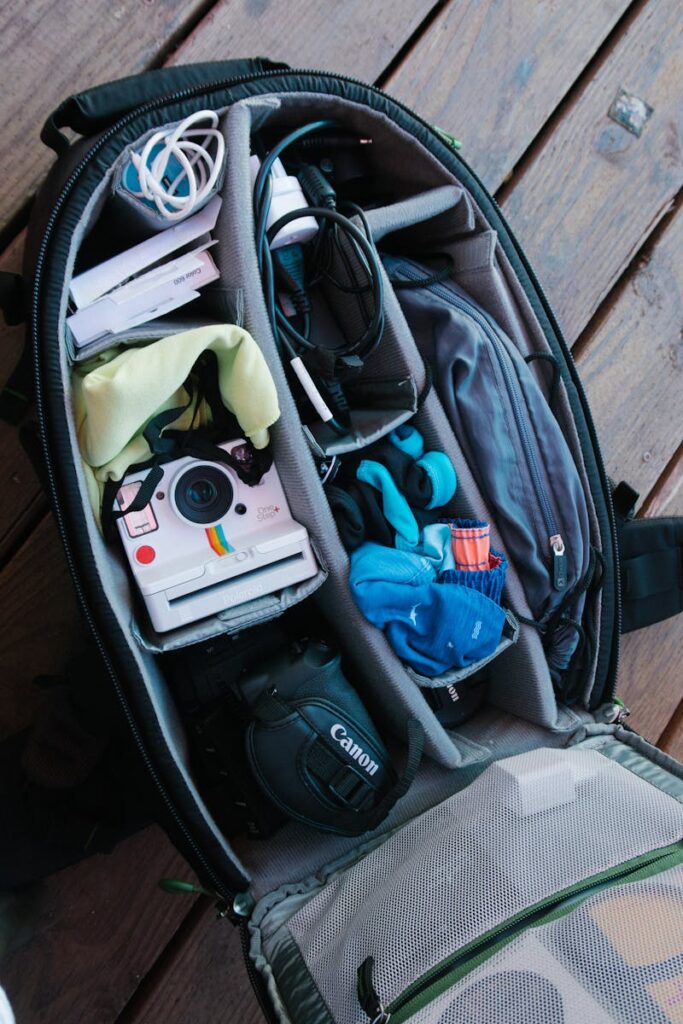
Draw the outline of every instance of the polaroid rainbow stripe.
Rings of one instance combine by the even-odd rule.
[[[215,554],[222,556],[234,552],[234,548],[227,540],[224,533],[222,525],[206,528],[205,532],[210,545]]]

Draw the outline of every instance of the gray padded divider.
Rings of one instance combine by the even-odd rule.
[[[427,677],[407,667],[408,674],[421,688],[430,689],[447,687],[455,684],[479,672],[493,661],[518,640],[520,627],[512,613],[508,610],[506,614],[506,622],[502,638],[496,649],[489,655],[463,668],[450,670],[437,677]]]
[[[434,218],[451,210],[464,199],[463,189],[457,186],[445,185],[396,202],[386,206],[368,210],[365,216],[375,243],[388,235]]]
[[[193,328],[214,325],[216,320],[205,313],[197,311],[186,315],[174,314],[162,319],[149,321],[140,325],[95,341],[84,347],[77,349],[73,344],[70,332],[67,327],[67,340],[74,362],[83,362],[101,353],[121,345],[142,345],[176,333],[180,333]]]
[[[460,754],[379,630],[367,623],[353,601],[348,584],[348,558],[339,538],[310,450],[304,438],[299,418],[273,338],[263,298],[255,248],[249,165],[251,122],[249,104],[238,103],[227,112],[223,125],[230,162],[224,186],[224,196],[216,231],[218,239],[217,254],[222,283],[230,290],[242,290],[244,295],[244,325],[259,343],[275,380],[281,407],[281,417],[271,431],[274,458],[288,495],[294,517],[308,528],[320,547],[329,575],[315,598],[333,626],[359,680],[352,679],[377,716],[399,737],[405,737],[405,722],[408,717],[416,717],[425,728],[427,754],[449,768],[462,763]]]

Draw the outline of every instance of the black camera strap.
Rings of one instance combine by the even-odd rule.
[[[253,708],[253,716],[258,721],[271,724],[296,715],[303,719],[312,734],[311,741],[306,743],[305,770],[342,805],[335,813],[335,832],[347,835],[361,835],[378,827],[400,798],[405,795],[414,779],[422,757],[424,745],[424,729],[415,718],[407,721],[407,752],[402,771],[392,786],[377,800],[377,791],[369,782],[367,776],[341,755],[329,741],[299,702],[289,702],[273,688],[262,693]]]
[[[192,406],[195,390],[192,380],[188,378],[184,385],[188,398],[186,404],[162,411],[150,419],[142,433],[152,453],[150,460],[127,467],[125,475],[150,467],[150,471],[143,481],[133,501],[122,511],[113,507],[124,477],[105,481],[101,511],[103,533],[107,539],[112,539],[114,522],[128,513],[142,511],[149,503],[163,475],[162,464],[187,456],[206,461],[221,463],[230,467],[242,482],[249,486],[257,485],[273,463],[271,449],[256,450],[248,439],[249,459],[238,459],[219,446],[218,437],[223,441],[231,434],[238,436],[239,428],[234,417],[221,405],[222,415],[214,411],[214,400],[210,404],[214,417],[214,426],[185,430],[167,429]],[[202,392],[211,375],[203,371],[201,375],[195,410],[202,400]],[[216,399],[217,386],[212,398]]]

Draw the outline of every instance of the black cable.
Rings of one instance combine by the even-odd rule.
[[[352,342],[348,342],[331,350],[337,355],[356,355],[363,359],[367,358],[378,345],[382,335],[384,323],[384,293],[382,276],[379,261],[373,245],[358,227],[340,212],[324,207],[307,207],[288,212],[278,219],[266,232],[269,244],[283,227],[302,216],[311,216],[321,220],[329,220],[336,224],[357,243],[366,260],[372,281],[372,288],[375,298],[373,315],[362,336]]]

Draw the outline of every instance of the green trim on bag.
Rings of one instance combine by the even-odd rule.
[[[572,912],[599,889],[640,881],[661,873],[683,863],[683,842],[678,842],[657,851],[649,852],[574,885],[518,914],[466,945],[455,954],[433,968],[397,997],[386,1009],[391,1017],[392,1024],[402,1024],[501,950],[526,930],[547,925]],[[444,974],[430,983],[428,978],[445,970]],[[452,968],[447,968],[450,960],[454,963]]]

